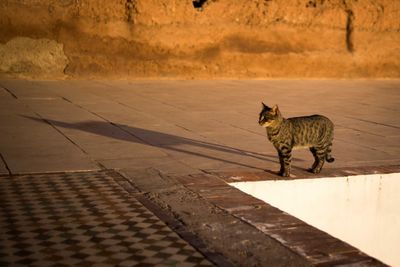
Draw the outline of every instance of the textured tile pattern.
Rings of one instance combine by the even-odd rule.
[[[111,177],[102,171],[90,173],[29,175],[10,177],[6,176],[0,177],[0,266],[155,266],[212,266],[209,262],[191,246],[183,240],[125,190]]]

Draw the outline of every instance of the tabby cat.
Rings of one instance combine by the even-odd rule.
[[[296,117],[285,119],[282,116],[277,105],[271,108],[262,103],[262,110],[259,116],[259,124],[266,129],[268,139],[272,142],[278,153],[280,164],[279,175],[286,177],[290,177],[290,167],[292,156],[292,149],[309,148],[314,157],[315,161],[309,171],[313,173],[319,173],[324,164],[325,160],[330,163],[335,159],[330,155],[332,145],[334,130],[334,125],[329,119],[321,115],[315,115],[300,117]]]

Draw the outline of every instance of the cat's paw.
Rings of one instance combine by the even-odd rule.
[[[307,171],[311,173],[316,174],[320,173],[321,169],[311,168],[307,170]]]
[[[283,177],[290,177],[290,173],[288,172],[279,172],[279,175]]]

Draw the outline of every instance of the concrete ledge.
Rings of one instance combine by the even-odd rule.
[[[311,265],[318,266],[326,266],[355,264],[363,266],[386,266],[385,264],[367,255],[356,248],[315,228],[300,220],[264,202],[244,193],[236,188],[231,187],[228,183],[242,181],[251,181],[274,180],[282,178],[272,173],[264,172],[251,173],[251,172],[229,172],[224,173],[217,173],[206,175],[197,175],[189,177],[182,177],[178,180],[191,190],[193,190],[206,200],[220,208],[225,210],[230,214],[252,225],[268,236],[272,237],[283,245],[305,258]],[[331,169],[324,171],[322,176],[322,174],[314,176],[296,170],[296,179],[311,179],[321,177],[335,177],[353,175],[400,172],[400,165],[393,166],[366,167]]]

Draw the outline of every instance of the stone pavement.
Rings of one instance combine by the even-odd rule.
[[[0,80],[0,173],[3,179],[11,175],[22,175],[20,179],[28,179],[26,175],[61,172],[98,171],[112,169],[122,173],[144,192],[159,201],[168,201],[163,204],[190,227],[195,224],[208,225],[215,236],[217,231],[203,220],[208,216],[223,216],[216,214],[197,217],[190,213],[190,202],[175,206],[172,198],[178,190],[186,190],[178,181],[184,177],[217,173],[261,173],[275,171],[279,168],[276,152],[257,123],[261,100],[268,104],[278,104],[283,115],[287,117],[320,113],[332,119],[335,124],[335,138],[333,148],[334,163],[325,165],[327,173],[335,168],[400,165],[400,80],[367,81],[295,80],[247,81],[42,81]],[[302,173],[312,164],[312,155],[307,151],[295,151],[293,165],[297,172]],[[234,262],[252,258],[258,253],[254,251],[251,255],[234,255]],[[203,227],[197,233],[213,246],[213,238],[202,235]],[[221,251],[228,247],[218,244],[212,248],[227,256]],[[200,206],[205,202],[184,195]],[[33,181],[47,180],[45,176],[34,176]],[[237,251],[248,244],[243,242]],[[242,222],[235,220],[235,228]],[[241,226],[239,233],[248,226]],[[173,177],[180,177],[177,181]]]
[[[257,123],[261,100],[271,105],[278,104],[284,116],[288,117],[319,113],[330,117],[336,125],[333,154],[336,159],[335,164],[327,164],[326,167],[390,165],[400,163],[400,81],[382,81],[188,81],[37,81],[3,80],[0,84],[0,150],[3,161],[0,166],[0,173],[23,173],[80,170],[97,170],[105,167],[132,171],[150,168],[169,174],[190,174],[205,171],[243,170],[260,171],[264,169],[277,170],[278,166],[275,150],[266,138],[264,131]],[[295,151],[293,166],[305,169],[311,165],[312,157],[308,151]]]

